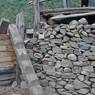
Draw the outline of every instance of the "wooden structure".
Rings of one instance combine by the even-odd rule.
[[[16,25],[12,24],[10,24],[9,27],[9,31],[11,39],[13,46],[14,49],[17,57],[17,60],[21,70],[21,72],[28,85],[29,89],[30,95],[46,95],[39,83],[39,81],[33,67],[29,57],[24,46],[24,43],[22,37],[21,37],[17,28]]]
[[[16,17],[16,25],[18,29],[18,31],[19,31],[21,35],[23,40],[24,40],[24,25],[25,27],[24,22],[24,16],[22,11],[21,13],[19,13]]]

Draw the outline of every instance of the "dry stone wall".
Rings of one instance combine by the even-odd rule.
[[[74,20],[68,24],[63,24],[45,27],[45,31],[42,33],[40,33],[44,35],[42,37],[40,34],[40,36],[36,38],[32,38],[30,42],[26,45],[28,53],[29,53],[31,60],[32,61],[36,72],[39,78],[41,86],[42,86],[45,91],[46,89],[47,94],[50,95],[95,95],[95,24],[89,24],[87,20],[84,18],[83,18],[78,21]]]

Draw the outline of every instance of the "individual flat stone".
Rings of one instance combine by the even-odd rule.
[[[53,47],[52,51],[54,52],[52,53],[60,53],[58,54],[62,53],[62,52],[61,48],[56,46],[57,47]]]
[[[87,95],[89,93],[89,89],[85,88],[78,90],[78,94],[79,93],[83,95]]]
[[[80,81],[76,79],[75,81],[74,79],[74,84],[73,84],[75,89],[81,89],[89,86]]]
[[[64,59],[61,61],[62,68],[63,67],[72,67],[72,62],[68,60]]]
[[[80,23],[78,24],[84,24],[82,25],[88,24],[88,22],[85,18],[81,18],[78,22]]]
[[[43,58],[43,55],[39,53],[35,53],[34,56],[35,57],[41,59],[39,58]]]
[[[92,87],[95,88],[95,83],[92,83]]]
[[[60,76],[64,79],[75,79],[76,78],[75,74],[71,73],[62,73],[62,76]]]
[[[62,60],[63,59],[65,55],[63,54],[55,54],[55,58],[59,60]]]
[[[90,47],[90,45],[85,43],[86,42],[80,42],[79,44],[79,48],[84,50],[88,50]]]
[[[80,81],[84,81],[85,78],[84,75],[79,75],[78,78]]]
[[[77,61],[77,56],[74,54],[69,54],[67,58],[72,61]]]
[[[73,90],[74,88],[72,84],[66,84],[65,89],[69,90]]]
[[[89,79],[91,82],[95,82],[95,78],[91,78]]]
[[[87,72],[91,72],[89,73],[94,72],[94,70],[93,66],[86,66],[81,68],[83,69],[82,70]]]
[[[66,82],[62,80],[59,80],[57,83],[57,84],[62,86],[66,85]]]
[[[95,88],[92,88],[91,91],[92,94],[95,95]]]

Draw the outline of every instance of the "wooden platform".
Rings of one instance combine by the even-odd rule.
[[[3,86],[11,84],[12,82],[16,77],[16,67],[15,69],[16,61],[16,57],[15,52],[13,48],[11,40],[9,35],[5,34],[0,34],[0,86]]]

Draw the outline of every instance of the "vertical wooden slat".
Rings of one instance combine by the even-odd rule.
[[[24,41],[24,25],[25,27],[24,22],[24,16],[22,11],[21,13],[19,13],[16,17],[16,25],[18,29],[18,30],[20,33]]]
[[[67,0],[63,0],[63,4],[64,8],[65,8],[69,7],[67,5]]]
[[[39,31],[40,27],[40,13],[39,4],[39,0],[33,0],[32,4],[33,8],[33,15],[34,19],[33,17],[34,21],[34,31]]]

